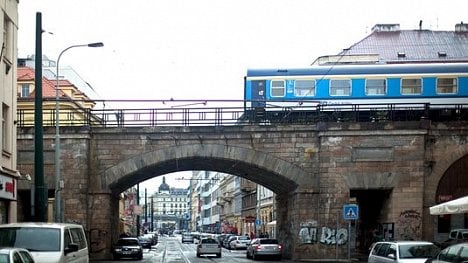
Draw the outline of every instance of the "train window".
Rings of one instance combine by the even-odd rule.
[[[385,95],[386,93],[386,79],[368,79],[366,80],[365,93],[367,95]]]
[[[437,81],[437,94],[456,94],[458,89],[457,88],[457,79],[455,78],[438,78]]]
[[[330,95],[333,96],[349,96],[351,93],[351,81],[347,79],[334,79],[330,80]]]
[[[422,90],[422,82],[420,78],[409,78],[405,79],[402,79],[401,82],[401,94],[404,95],[414,95],[421,94]]]
[[[315,96],[315,88],[316,84],[315,80],[296,80],[294,86],[294,95],[298,97],[304,97],[311,96]]]
[[[284,80],[278,81],[280,80],[273,80],[271,81],[271,85],[270,92],[272,97],[284,97],[285,95],[285,82]]]

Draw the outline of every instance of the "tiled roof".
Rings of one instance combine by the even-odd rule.
[[[380,62],[393,63],[415,61],[423,62],[460,61],[468,61],[468,31],[464,30],[458,31],[407,30],[399,30],[399,25],[396,24],[393,30],[375,30],[368,36],[342,52],[338,55],[349,55],[378,54]],[[466,25],[461,24],[462,29],[466,29]]]
[[[56,84],[55,80],[50,80],[44,77],[42,77],[42,88],[43,98],[55,98],[56,96],[56,90],[55,86]],[[17,70],[17,77],[18,83],[25,82],[30,81],[28,82],[34,81],[35,77],[35,71],[33,68],[27,67],[18,67]],[[74,85],[71,83],[67,80],[59,80],[59,85],[67,86]],[[59,90],[59,96],[68,96],[61,90]],[[30,95],[30,97],[35,97],[35,89]]]

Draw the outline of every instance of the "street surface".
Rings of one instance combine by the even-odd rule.
[[[236,263],[250,263],[257,262],[261,263],[266,262],[287,262],[292,263],[292,261],[284,259],[280,261],[272,259],[252,260],[246,258],[246,250],[232,250],[222,249],[222,258],[208,257],[203,256],[200,258],[196,258],[196,244],[181,243],[181,235],[177,235],[173,237],[167,237],[159,236],[159,243],[151,249],[144,249],[143,260],[137,261],[134,259],[124,259],[112,261],[98,261],[101,262],[122,262],[120,263],[128,262],[163,263],[201,263],[208,262],[213,263],[217,262]]]

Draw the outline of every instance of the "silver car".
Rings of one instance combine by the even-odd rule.
[[[435,257],[439,252],[440,248],[430,242],[424,241],[384,241],[382,242],[377,242],[372,246],[371,251],[368,258],[368,263],[423,263],[427,260]]]
[[[197,257],[201,257],[201,255],[205,255],[212,254],[216,255],[216,257],[220,258],[221,256],[221,247],[217,240],[212,238],[202,238],[198,244],[196,253]]]
[[[278,260],[281,260],[283,247],[276,239],[266,238],[254,238],[250,243],[247,248],[246,257],[255,260],[261,257],[272,257]]]
[[[0,262],[4,262],[25,263],[33,263],[35,262],[32,256],[29,251],[23,248],[19,248],[9,247],[7,248],[0,248]]]
[[[446,248],[439,253],[434,259],[428,261],[427,263],[455,263],[468,262],[468,243],[458,243],[460,244],[455,244]]]

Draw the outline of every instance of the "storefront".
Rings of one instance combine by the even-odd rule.
[[[0,174],[0,224],[3,224],[12,222],[16,222],[16,211],[17,189],[17,183],[16,179],[12,177],[5,174]]]

